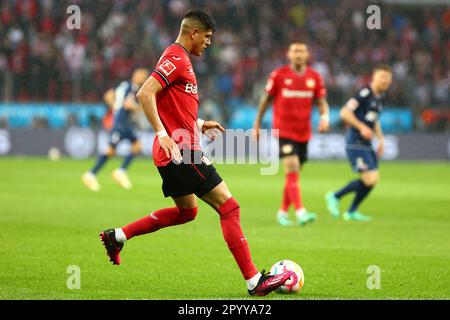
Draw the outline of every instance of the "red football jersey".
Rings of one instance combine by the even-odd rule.
[[[326,96],[326,89],[322,77],[314,70],[308,66],[301,74],[296,71],[289,65],[285,65],[275,70],[271,73],[266,85],[265,89],[268,94],[274,97],[273,110],[273,129],[279,129],[279,137],[293,140],[299,142],[306,142],[311,138],[312,134],[311,116],[314,99],[320,98]]]
[[[199,135],[197,127],[199,99],[197,89],[197,83],[195,74],[188,53],[185,48],[178,44],[174,43],[166,48],[158,62],[156,67],[151,76],[157,79],[164,88],[157,94],[156,99],[159,116],[168,134],[178,145],[180,149],[200,150]],[[160,146],[157,136],[155,136],[153,147],[153,157],[154,161],[157,166],[164,166],[170,163],[171,159],[166,157],[164,150]]]

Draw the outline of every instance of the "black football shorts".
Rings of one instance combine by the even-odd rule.
[[[279,138],[279,157],[280,159],[286,156],[293,155],[297,155],[301,164],[305,164],[307,162],[308,158],[308,142],[299,142],[292,140],[283,138]]]
[[[188,161],[177,164],[171,161],[170,163],[165,166],[159,166],[157,167],[163,181],[162,189],[165,197],[178,197],[188,195],[193,193],[200,198],[202,197],[223,181],[212,164],[201,151],[187,151],[191,153],[191,161]]]

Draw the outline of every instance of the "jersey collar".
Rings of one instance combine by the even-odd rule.
[[[185,54],[189,55],[189,53],[185,47],[178,43],[175,42],[172,44],[180,46],[182,49],[183,47],[183,50],[187,53]]]
[[[308,67],[308,66],[307,64],[302,72],[297,71],[293,68],[291,64],[288,64],[289,69],[298,76],[300,76],[300,77],[306,74]]]

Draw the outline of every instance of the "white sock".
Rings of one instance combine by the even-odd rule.
[[[125,234],[121,228],[116,228],[115,231],[115,237],[117,242],[121,243],[125,243],[125,242],[127,239]]]
[[[307,212],[306,208],[302,207],[302,208],[296,210],[296,217],[298,218],[305,214],[306,212],[307,214]]]
[[[258,283],[258,282],[262,275],[258,272],[257,274],[250,279],[246,280],[247,286],[247,287],[249,290],[253,290],[256,286]]]
[[[278,215],[281,215],[287,217],[288,216],[288,212],[286,211],[284,211],[280,209],[278,212]]]

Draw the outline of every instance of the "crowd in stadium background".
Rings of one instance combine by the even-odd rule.
[[[215,0],[167,0],[159,1],[137,0],[115,0],[111,1],[85,0],[58,1],[54,0],[2,0],[0,13],[0,86],[11,88],[0,92],[1,101],[56,101],[99,102],[104,91],[130,76],[132,70],[137,66],[153,68],[164,48],[176,38],[179,18],[190,8],[197,7],[209,12],[217,20],[217,31],[213,37],[213,45],[202,59],[193,59],[199,84],[203,112],[221,121],[227,122],[230,99],[255,106],[268,75],[273,69],[285,63],[286,48],[291,41],[300,40],[309,44],[312,66],[320,72],[326,81],[330,104],[341,106],[357,88],[367,83],[372,66],[380,62],[392,64],[395,81],[388,95],[387,105],[409,108],[424,122],[434,117],[430,110],[444,110],[447,114],[450,106],[450,6],[406,7],[390,5],[380,2],[382,17],[381,30],[368,30],[366,26],[366,9],[370,2],[362,0],[284,1],[242,0],[223,1]],[[66,25],[66,8],[73,3],[81,8],[81,30],[69,30]],[[449,128],[450,121],[446,121],[442,129]],[[5,85],[9,78],[11,86]]]

